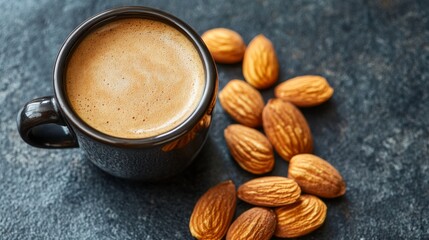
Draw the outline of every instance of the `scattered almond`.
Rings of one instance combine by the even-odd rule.
[[[290,103],[279,99],[270,99],[263,111],[263,128],[268,138],[280,156],[288,162],[294,155],[302,153],[311,153],[313,149],[313,142],[311,132],[306,120],[300,111],[300,110]]]
[[[260,89],[264,89],[270,87],[277,81],[279,72],[279,65],[275,50],[270,40],[265,37],[264,35],[260,34],[253,39],[249,44],[245,52],[243,60],[243,74],[247,82],[256,88]]]
[[[233,181],[226,181],[211,188],[198,200],[191,217],[189,225],[192,236],[198,239],[221,239],[226,235],[226,240],[239,239],[269,239],[273,236],[284,238],[300,237],[309,233],[320,227],[326,219],[327,207],[317,196],[327,198],[334,198],[345,194],[346,185],[340,173],[330,164],[321,158],[311,154],[313,150],[313,141],[311,131],[305,118],[297,107],[310,107],[324,103],[332,97],[334,90],[323,76],[308,75],[295,77],[280,84],[274,89],[275,99],[270,99],[265,106],[261,93],[257,89],[265,89],[274,85],[278,79],[279,65],[273,43],[262,34],[255,37],[249,44],[247,48],[242,38],[237,32],[224,28],[215,28],[204,33],[202,37],[215,61],[219,63],[235,63],[243,61],[242,69],[245,81],[233,79],[219,92],[219,101],[223,108],[238,124],[233,124],[224,129],[224,134],[227,145],[234,160],[245,170],[254,174],[263,174],[272,171],[275,163],[273,147],[284,160],[289,161],[288,177],[270,176],[253,179],[240,186],[236,193]],[[236,208],[237,195],[241,200],[257,206],[241,214],[229,227]],[[185,138],[166,150],[175,149],[186,143],[188,138]],[[262,125],[266,135],[254,129]],[[264,207],[277,207],[274,211]],[[190,134],[189,141],[194,138]],[[309,194],[301,195],[301,191]]]
[[[258,206],[272,207],[281,206],[295,202],[299,197],[301,193],[301,190],[297,183],[293,180],[285,177],[275,176],[268,176],[253,179],[245,183],[239,187],[237,192],[240,199],[251,204]]]
[[[262,113],[264,106],[264,102],[262,97],[260,93],[255,89],[247,83],[243,81],[234,79],[230,81],[223,89],[219,94],[219,99],[221,104],[223,108],[233,119],[242,124],[251,127],[257,127],[261,125],[262,121]]]
[[[226,236],[226,240],[250,239],[253,240],[269,240],[273,235],[276,228],[277,221],[275,213],[270,209],[262,208],[258,207],[254,207],[241,214],[231,225],[228,231]]]
[[[309,107],[319,105],[324,102],[330,99],[334,92],[333,88],[329,84],[327,80],[324,77],[312,75],[308,75],[304,76],[299,76],[288,80],[278,85],[275,89],[275,96],[284,100],[289,101],[295,105],[301,107]]]
[[[195,206],[191,216],[189,226],[192,236],[198,239],[221,239],[226,233],[233,218],[236,206],[236,192],[234,183],[230,180],[221,183],[211,188],[203,195],[199,199]]]
[[[295,203],[274,209],[277,216],[277,225],[276,230],[274,235],[277,237],[286,238],[290,238],[302,236],[307,234],[313,231],[321,226],[324,222],[326,217],[327,209],[326,205],[318,198],[314,196],[310,195],[301,195],[299,199]]]
[[[203,33],[202,38],[209,50],[215,61],[219,63],[227,63],[227,64],[240,62],[243,58],[246,46],[241,36],[236,32],[232,30],[225,28],[214,28]]]
[[[261,174],[269,172],[272,170],[275,162],[273,149],[271,144],[265,136],[257,130],[238,124],[229,125],[224,131],[224,134],[226,142],[231,154],[237,163],[245,170],[254,174]]]
[[[299,185],[304,192],[326,198],[334,198],[345,194],[346,189],[346,185],[340,173],[328,162],[321,158],[311,154],[301,154],[293,156],[289,164],[288,173],[288,177],[294,179]]]

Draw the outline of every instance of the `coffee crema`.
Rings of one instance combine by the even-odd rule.
[[[205,84],[205,76],[203,64],[198,52],[190,40],[175,28],[159,21],[135,18],[117,20],[102,26],[85,37],[74,50],[68,62],[66,73],[66,90],[69,102],[76,113],[82,120],[95,129],[108,135],[123,138],[145,138],[158,135],[173,129],[188,118],[196,108],[202,97]]]

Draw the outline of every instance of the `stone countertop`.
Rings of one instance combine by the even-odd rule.
[[[315,153],[332,163],[343,175],[347,183],[347,194],[343,197],[326,201],[328,213],[324,226],[302,239],[429,239],[429,0],[372,0],[345,1],[335,0],[313,1],[154,1],[14,1],[0,0],[2,15],[0,28],[0,239],[191,239],[187,224],[195,202],[210,187],[224,180],[231,179],[238,185],[254,177],[238,167],[227,150],[222,131],[232,121],[218,104],[215,109],[214,120],[209,139],[198,158],[183,174],[159,183],[132,182],[112,177],[102,172],[81,157],[79,149],[49,150],[30,147],[21,140],[16,129],[16,115],[22,105],[33,98],[52,94],[52,69],[57,52],[68,34],[80,23],[92,15],[112,7],[124,5],[141,5],[153,7],[172,13],[190,24],[200,34],[209,28],[226,27],[239,31],[247,43],[256,35],[262,33],[273,41],[281,64],[280,81],[299,75],[314,74],[325,76],[335,89],[334,97],[323,105],[302,110],[308,121],[314,136]],[[220,89],[232,78],[243,79],[241,65],[218,65]],[[286,175],[288,163],[278,158],[272,175]],[[266,101],[273,96],[273,88],[262,91]],[[238,214],[251,206],[239,201]]]

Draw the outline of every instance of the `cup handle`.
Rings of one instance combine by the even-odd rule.
[[[18,130],[21,137],[26,143],[35,147],[44,148],[70,148],[79,147],[76,136],[72,129],[68,126],[59,110],[55,97],[49,96],[45,97],[37,98],[29,102],[22,108],[18,114],[17,120]]]

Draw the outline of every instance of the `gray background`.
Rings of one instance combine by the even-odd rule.
[[[237,186],[254,177],[238,167],[227,151],[222,130],[233,122],[217,104],[214,121],[207,144],[195,162],[181,175],[160,183],[144,183],[121,180],[105,174],[83,159],[78,149],[66,150],[46,150],[29,147],[18,136],[15,120],[18,110],[26,102],[36,97],[52,94],[52,68],[57,52],[69,33],[81,22],[92,15],[115,6],[128,5],[142,5],[155,7],[174,14],[188,23],[200,34],[213,27],[227,27],[239,31],[247,43],[261,32],[273,41],[281,64],[280,81],[302,74],[317,74],[325,76],[335,89],[335,94],[330,101],[318,107],[303,109],[314,135],[315,153],[331,162],[343,175],[347,183],[347,192],[344,197],[325,201],[328,207],[328,215],[325,225],[303,239],[429,239],[429,70],[429,1],[404,0],[310,1],[116,1],[4,1],[0,2],[2,13],[0,25],[0,239],[190,239],[188,223],[193,207],[199,196],[212,186],[223,180],[232,179]],[[218,65],[220,89],[232,78],[242,79],[241,65]],[[286,175],[287,163],[278,157],[273,175]],[[251,207],[241,201],[237,204],[239,213]],[[263,91],[265,101],[273,96],[273,88]]]

